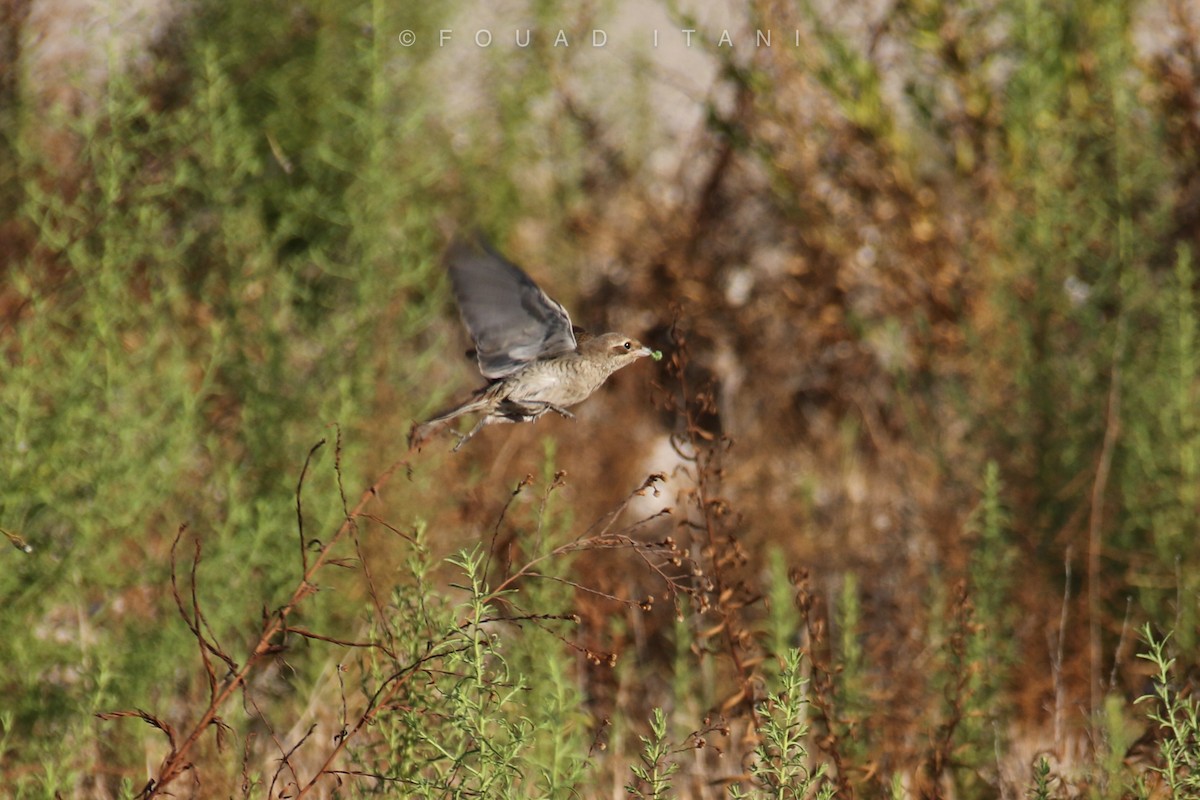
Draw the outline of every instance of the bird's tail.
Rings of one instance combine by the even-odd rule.
[[[447,423],[463,415],[490,409],[493,402],[485,388],[479,391],[464,403],[445,411],[422,423],[414,424],[409,434],[409,448],[420,448],[430,436]]]

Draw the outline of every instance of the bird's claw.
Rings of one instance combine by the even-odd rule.
[[[473,427],[465,434],[460,433],[456,430],[451,431],[458,439],[457,444],[453,447],[451,452],[456,452],[469,440],[491,421],[490,415],[485,415],[479,419]]]
[[[573,420],[575,419],[575,415],[571,412],[559,406],[552,404],[546,404],[549,408],[565,418]]]

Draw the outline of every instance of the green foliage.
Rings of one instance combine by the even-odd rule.
[[[1105,696],[1096,726],[1098,743],[1094,757],[1095,763],[1092,772],[1091,781],[1102,797],[1125,797],[1123,793],[1129,780],[1126,758],[1130,747],[1143,729],[1134,718],[1133,710],[1126,699],[1116,694],[1110,694]]]
[[[403,724],[417,733],[411,757],[424,768],[410,781],[414,797],[443,797],[448,791],[460,796],[512,796],[521,783],[523,758],[535,723],[514,711],[525,707],[521,697],[527,689],[521,678],[510,671],[500,651],[500,634],[488,629],[496,615],[483,581],[484,554],[477,551],[460,553],[449,562],[463,571],[469,598],[456,616],[459,621],[440,638],[437,653],[441,676],[425,686],[422,705],[407,714]],[[439,724],[431,725],[424,719],[430,709],[439,709]]]
[[[1182,243],[1177,250],[1174,271],[1154,301],[1153,315],[1160,323],[1155,336],[1137,350],[1151,368],[1131,391],[1121,485],[1129,512],[1121,537],[1126,548],[1150,551],[1154,558],[1140,567],[1134,581],[1139,588],[1141,600],[1153,620],[1173,620],[1178,645],[1187,653],[1194,652],[1200,616],[1200,584],[1196,569],[1200,555],[1196,524],[1197,488],[1200,477],[1200,427],[1197,415],[1197,302],[1191,250]]]
[[[635,780],[626,785],[626,790],[631,796],[651,800],[660,800],[667,797],[671,787],[671,777],[680,769],[680,765],[671,758],[673,754],[670,743],[667,738],[667,720],[662,708],[655,708],[650,721],[650,736],[640,736],[643,747],[639,755],[640,763],[632,764],[630,768]]]
[[[533,795],[548,797],[566,796],[579,791],[588,773],[592,721],[571,652],[565,648],[549,650],[556,627],[574,624],[570,617],[573,593],[569,583],[573,569],[572,559],[550,557],[555,548],[567,542],[572,526],[571,509],[560,497],[564,478],[555,469],[555,448],[552,439],[545,439],[540,501],[534,509],[534,520],[519,523],[518,538],[529,547],[525,559],[545,558],[538,579],[525,583],[518,594],[505,595],[506,606],[532,614],[561,615],[565,618],[529,623],[529,629],[510,637],[504,646],[509,667],[522,676],[527,688],[520,698],[522,707],[537,723],[531,734],[524,769]]]
[[[808,715],[809,703],[806,694],[807,679],[802,668],[802,653],[797,649],[791,649],[781,657],[781,669],[777,689],[768,693],[766,702],[758,709],[762,720],[759,727],[760,743],[755,750],[757,758],[751,766],[751,773],[758,784],[753,795],[736,792],[733,796],[799,800],[810,797],[826,800],[835,796],[835,786],[825,778],[826,767],[823,763],[814,769],[809,762],[809,752],[806,742],[809,734]]]
[[[1148,624],[1141,629],[1141,636],[1149,648],[1149,652],[1137,654],[1154,666],[1154,693],[1139,698],[1137,702],[1153,705],[1147,717],[1159,726],[1159,752],[1161,764],[1151,768],[1160,774],[1172,798],[1200,798],[1200,703],[1194,695],[1185,695],[1175,688],[1179,678],[1175,666],[1177,660],[1166,653],[1169,636],[1157,638]]]
[[[764,646],[768,653],[781,656],[794,648],[801,631],[802,624],[796,609],[794,597],[795,589],[789,576],[787,557],[779,547],[772,547],[765,556],[768,569],[767,586],[768,595],[767,618]],[[772,669],[783,666],[782,660],[770,659],[763,665],[769,677]]]
[[[891,146],[900,145],[895,139],[896,129],[891,111],[882,96],[882,80],[877,66],[852,43],[851,37],[831,26],[817,10],[811,0],[804,0],[798,5],[805,25],[811,27],[815,48],[801,50],[811,62],[804,65],[823,85],[839,105],[843,113],[851,123]]]
[[[1047,757],[1041,756],[1033,768],[1031,783],[1026,792],[1026,797],[1030,800],[1050,800],[1054,795],[1051,790],[1050,783],[1051,768]]]
[[[860,638],[861,609],[858,580],[853,574],[848,573],[843,580],[838,606],[839,626],[839,648],[840,662],[843,678],[839,682],[839,686],[843,693],[840,699],[849,708],[860,708],[863,702],[865,658]]]
[[[971,622],[965,638],[962,668],[967,677],[962,696],[962,718],[956,738],[961,743],[956,753],[965,786],[975,786],[978,792],[986,794],[987,790],[978,786],[980,773],[989,770],[994,762],[994,740],[1006,722],[1001,700],[1015,656],[1013,642],[1015,627],[1011,592],[1015,554],[1010,541],[1009,519],[1001,498],[1003,487],[997,463],[989,462],[985,469],[980,503],[968,524],[968,529],[976,538],[970,566]]]
[[[220,640],[231,636],[247,606],[271,605],[295,566],[278,551],[293,536],[288,511],[302,454],[337,419],[356,427],[370,409],[381,368],[404,384],[403,349],[374,350],[384,320],[394,323],[387,335],[404,340],[429,321],[435,242],[430,228],[437,200],[422,196],[414,155],[429,142],[412,130],[418,106],[397,114],[393,97],[334,92],[334,86],[358,86],[370,64],[323,55],[301,64],[300,53],[353,46],[359,35],[337,25],[317,25],[304,36],[282,36],[263,51],[269,28],[288,18],[259,9],[251,17],[216,3],[180,23],[190,34],[182,52],[152,63],[147,75],[113,74],[95,117],[39,116],[29,107],[12,116],[20,221],[36,246],[4,266],[14,304],[30,309],[6,343],[5,381],[0,382],[0,416],[9,458],[0,459],[0,520],[35,549],[0,577],[1,623],[6,630],[33,627],[33,637],[6,637],[2,655],[11,668],[4,686],[33,747],[41,740],[73,742],[78,753],[97,732],[77,711],[155,704],[193,652],[166,593],[169,539],[184,520],[207,541],[199,576],[202,598],[219,575],[225,596],[250,601],[213,604],[208,619]],[[52,123],[69,133],[78,148],[75,188],[56,169],[38,137]],[[346,445],[347,481],[360,481],[365,449],[356,435]],[[297,67],[321,72],[331,82],[303,100]],[[181,81],[186,102],[172,103],[154,94],[157,81]],[[398,180],[385,180],[396,144],[407,150]],[[291,139],[296,134],[324,137],[347,148],[335,157],[322,142]],[[336,506],[324,506],[314,528],[337,518]],[[430,148],[425,171],[441,158]],[[379,184],[365,189],[360,175]]]
[[[561,481],[548,456],[542,501],[510,521],[535,550],[526,556],[540,566],[536,574],[517,588],[490,590],[485,576],[493,562],[479,546],[446,559],[455,572],[451,585],[467,594],[455,604],[440,592],[423,525],[415,528],[402,580],[384,617],[374,623],[375,639],[389,643],[389,649],[363,651],[359,705],[372,709],[372,728],[387,746],[380,752],[369,742],[352,748],[361,772],[404,786],[411,796],[564,796],[580,790],[588,776],[589,717],[569,649],[558,647],[559,628],[572,624],[570,617],[522,610],[566,606],[571,594],[565,582],[569,559],[547,559],[566,531],[549,508]],[[380,700],[395,686],[396,697],[383,704]],[[523,483],[514,497],[529,489]]]
[[[1162,129],[1153,117],[1133,113],[1140,74],[1131,70],[1131,22],[1126,4],[1086,3],[1071,11],[1051,4],[1013,3],[1010,7],[1015,68],[1007,83],[1000,127],[1005,156],[1002,164],[1009,193],[997,198],[1006,244],[997,257],[998,295],[1015,333],[1001,359],[1015,369],[1013,387],[1003,393],[1004,422],[995,432],[1013,458],[1010,466],[1039,493],[1032,505],[1043,531],[1056,531],[1079,504],[1087,501],[1084,483],[1065,495],[1057,489],[1089,468],[1118,408],[1108,409],[1111,383],[1135,395],[1152,370],[1130,350],[1146,346],[1159,332],[1145,329],[1142,292],[1162,254],[1158,246],[1169,222],[1161,190],[1169,168],[1162,156]],[[1121,332],[1138,329],[1136,340]]]
[[[871,714],[869,666],[862,642],[862,610],[858,578],[851,572],[844,576],[837,606],[838,638],[838,675],[833,687],[839,716],[844,729],[840,731],[845,752],[853,761],[868,758],[871,744],[871,729],[866,723]]]

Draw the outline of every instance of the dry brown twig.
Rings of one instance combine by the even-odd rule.
[[[690,384],[688,337],[676,321],[670,331],[672,350],[667,369],[678,381],[679,395],[667,394],[667,409],[677,414],[685,424],[683,432],[672,437],[672,444],[680,458],[691,466],[694,487],[690,490],[699,521],[680,520],[679,524],[700,532],[704,536],[701,550],[703,561],[694,577],[708,590],[700,596],[699,613],[715,613],[718,622],[706,630],[709,636],[721,635],[725,653],[730,660],[738,687],[720,706],[722,712],[743,706],[757,729],[759,722],[756,707],[758,699],[754,683],[755,665],[761,661],[748,651],[754,641],[743,619],[742,609],[758,600],[733,573],[747,560],[736,539],[723,529],[731,515],[729,503],[714,493],[715,482],[721,477],[720,457],[732,445],[732,441],[707,429],[701,422],[702,417],[716,415],[716,406],[711,389],[697,389]]]
[[[338,562],[332,558],[333,548],[348,534],[356,529],[356,521],[400,466],[408,464],[404,459],[395,461],[364,491],[353,509],[346,509],[344,491],[342,495],[345,518],[331,537],[322,543],[311,562],[303,529],[302,489],[311,458],[326,443],[323,439],[309,451],[297,485],[296,500],[301,557],[301,577],[287,601],[273,612],[264,616],[263,626],[257,640],[240,664],[218,644],[204,617],[197,594],[196,570],[202,554],[200,539],[194,540],[194,554],[190,573],[191,587],[190,610],[184,602],[179,588],[177,547],[188,527],[180,526],[172,547],[171,564],[172,589],[177,608],[198,644],[210,692],[210,701],[198,718],[185,728],[189,732],[181,736],[172,726],[143,711],[121,711],[98,714],[101,719],[109,720],[126,717],[138,717],[162,731],[167,736],[169,748],[154,777],[150,778],[138,796],[147,800],[161,795],[184,774],[194,769],[191,753],[208,729],[215,726],[219,737],[226,726],[220,716],[221,711],[240,689],[244,692],[250,675],[287,648],[281,641],[290,633],[352,646],[358,645],[316,635],[291,625],[288,620],[298,606],[317,589],[313,580],[324,565]],[[340,429],[334,467],[341,490]],[[227,675],[218,677],[213,660],[214,656],[227,666]],[[284,764],[288,763],[288,754],[284,753]]]
[[[927,796],[934,798],[943,798],[942,779],[947,770],[954,766],[954,736],[963,720],[968,699],[971,666],[966,646],[974,623],[974,610],[965,581],[960,581],[954,586],[953,615],[953,624],[947,644],[951,662],[950,675],[954,680],[946,687],[948,716],[938,728],[924,766],[928,772]]]
[[[827,634],[827,620],[824,605],[812,588],[808,570],[795,570],[790,576],[795,592],[795,605],[805,626],[807,642],[806,655],[811,667],[810,684],[810,699],[825,725],[824,735],[813,738],[819,750],[829,758],[833,768],[833,779],[838,785],[837,797],[852,798],[856,795],[849,779],[847,766],[843,757],[838,714],[835,698],[834,679],[837,669],[832,664],[831,646]]]

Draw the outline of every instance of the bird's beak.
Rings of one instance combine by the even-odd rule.
[[[640,357],[650,357],[656,361],[660,361],[662,357],[662,353],[659,351],[650,349],[650,348],[644,346],[635,353]]]

